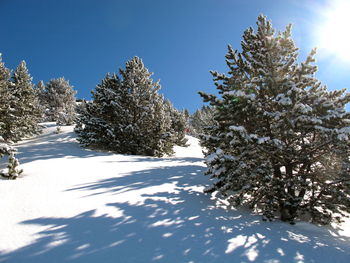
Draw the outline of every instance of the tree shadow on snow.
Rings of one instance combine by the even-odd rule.
[[[101,151],[94,149],[85,148],[79,144],[76,140],[77,135],[74,131],[70,132],[58,133],[52,132],[40,135],[34,138],[22,141],[16,144],[16,149],[18,150],[17,157],[21,164],[28,163],[33,161],[57,158],[86,158],[100,156],[109,156],[117,154],[117,153],[106,151]],[[165,157],[161,158],[142,156],[133,156],[133,162],[157,162],[161,160],[164,161],[193,162],[203,161],[203,158],[189,157]],[[51,123],[45,127],[51,127],[56,126]],[[130,162],[126,161],[118,160],[117,162]],[[5,160],[0,161],[4,164],[6,164]]]
[[[24,222],[23,225],[37,225],[46,226],[47,230],[40,232],[41,237],[32,244],[7,254],[0,255],[0,262],[76,262],[181,262],[332,262],[348,262],[350,251],[343,249],[350,240],[332,236],[328,229],[304,224],[293,226],[278,222],[262,222],[259,217],[240,210],[228,211],[216,206],[209,196],[201,193],[201,186],[209,181],[203,176],[204,168],[198,165],[183,165],[139,171],[121,177],[98,181],[76,187],[67,191],[82,191],[82,198],[90,191],[100,194],[108,194],[108,206],[122,211],[121,217],[112,217],[108,215],[96,216],[94,209],[70,218],[38,218]],[[118,201],[118,195],[125,193],[136,194],[142,192],[143,201]],[[169,193],[160,188],[166,184],[175,185]]]
[[[203,162],[204,160],[204,158],[194,157],[178,157],[174,156],[166,157],[159,157],[139,156],[135,156],[137,155],[133,156],[132,162],[151,162],[168,161],[173,162],[175,161],[181,163],[190,162],[194,163],[199,162]],[[124,160],[120,160],[116,161],[106,161],[109,162],[116,162],[121,163],[126,162],[130,162],[129,160],[123,161]]]
[[[18,152],[17,157],[22,164],[27,163],[34,161],[40,160],[44,160],[56,158],[86,158],[96,156],[105,156],[110,155],[113,153],[103,152],[99,152],[90,150],[82,147],[76,141],[76,134],[73,132],[67,132],[69,133],[59,134],[52,133],[41,135],[33,139],[20,142],[16,144],[16,148]]]

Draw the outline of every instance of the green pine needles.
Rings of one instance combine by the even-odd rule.
[[[229,46],[226,58],[228,74],[212,72],[219,96],[199,93],[215,110],[214,118],[216,123],[202,138],[202,143],[206,150],[208,173],[216,182],[206,192],[217,192],[227,198],[232,205],[248,205],[254,210],[263,214],[265,219],[273,220],[277,215],[284,221],[294,223],[294,219],[309,218],[312,222],[326,224],[334,219],[340,221],[350,210],[350,164],[349,160],[350,130],[350,114],[345,111],[345,106],[350,100],[350,95],[343,90],[329,92],[316,78],[315,51],[314,49],[303,63],[297,63],[297,49],[291,37],[291,26],[289,25],[284,32],[276,34],[270,22],[263,16],[258,16],[257,31],[249,28],[244,32],[241,53]]]
[[[39,123],[41,116],[41,112],[39,108],[39,103],[32,83],[32,79],[28,72],[25,61],[21,62],[14,72],[11,79],[11,72],[4,65],[0,58],[0,134],[4,139],[6,141],[11,141],[16,142],[26,137],[38,134],[40,130]]]
[[[184,143],[184,134],[175,129],[172,125],[174,122],[174,117],[177,120],[178,113],[169,102],[168,104],[160,93],[159,95],[160,84],[151,80],[151,74],[144,65],[140,58],[136,57],[126,63],[126,69],[120,69],[120,77],[116,74],[108,74],[96,88],[92,93],[93,100],[90,102],[86,102],[79,108],[77,125],[75,130],[78,135],[78,141],[85,146],[112,151],[119,153],[136,155],[157,156],[169,155],[173,153],[173,147],[175,143]]]

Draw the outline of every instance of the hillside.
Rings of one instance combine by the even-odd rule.
[[[205,169],[200,146],[195,138],[189,137],[190,147],[185,148],[177,147],[175,157],[160,158],[120,155],[111,153],[90,151],[82,148],[76,143],[72,127],[63,127],[62,133],[56,134],[54,124],[47,123],[43,134],[34,139],[23,141],[17,144],[18,156],[24,170],[22,178],[14,181],[0,180],[0,262],[26,263],[71,262],[213,262],[349,262],[350,254],[350,220],[341,226],[321,227],[300,222],[293,226],[279,222],[262,222],[260,216],[254,215],[244,210],[226,210],[223,203],[211,196],[203,194],[204,187],[210,184],[209,178],[203,175]]]

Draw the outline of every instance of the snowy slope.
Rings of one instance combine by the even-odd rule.
[[[221,262],[350,262],[350,221],[341,226],[329,228],[315,226],[305,223],[299,223],[294,226],[279,222],[262,222],[260,217],[243,210],[229,211],[219,207],[213,198],[202,193],[203,187],[209,184],[209,179],[203,175],[205,168],[203,163],[201,150],[196,139],[190,138],[191,147],[186,148],[176,147],[176,156],[167,158],[154,158],[122,155],[85,150],[76,143],[72,127],[63,127],[63,132],[55,135],[55,125],[48,123],[45,133],[34,139],[24,141],[18,144],[19,156],[24,172],[23,177],[15,181],[0,180],[0,262],[28,263],[66,262]]]

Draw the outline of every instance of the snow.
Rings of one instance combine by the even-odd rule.
[[[269,137],[262,137],[258,138],[258,139],[257,143],[260,144],[262,144],[268,141],[270,141],[271,138]]]
[[[247,132],[246,131],[246,129],[242,126],[237,126],[233,125],[228,128],[233,131],[237,131],[243,133]]]
[[[244,91],[240,90],[234,90],[232,91],[233,90],[225,92],[224,91],[223,95],[229,95],[235,97],[239,97],[248,99],[252,100],[255,99],[256,95],[252,93],[248,94],[247,95]],[[252,85],[252,89],[254,86],[255,85]],[[249,88],[249,87],[250,86],[246,87]]]
[[[284,105],[292,105],[293,102],[292,101],[290,98],[285,96],[285,94],[281,93],[282,94],[278,94],[275,99],[279,104]]]
[[[175,157],[157,158],[122,155],[105,152],[92,151],[81,148],[76,142],[72,127],[62,127],[62,133],[56,134],[56,127],[51,123],[46,123],[47,127],[42,135],[30,140],[23,141],[17,144],[18,154],[24,173],[17,181],[0,180],[0,262],[18,263],[75,262],[87,263],[92,262],[290,262],[349,262],[350,254],[350,222],[331,227],[322,227],[300,222],[293,226],[280,222],[263,222],[260,217],[245,210],[226,210],[218,198],[203,193],[203,188],[211,184],[209,178],[203,175],[205,167],[200,146],[195,138],[189,137],[189,148],[175,147]]]

